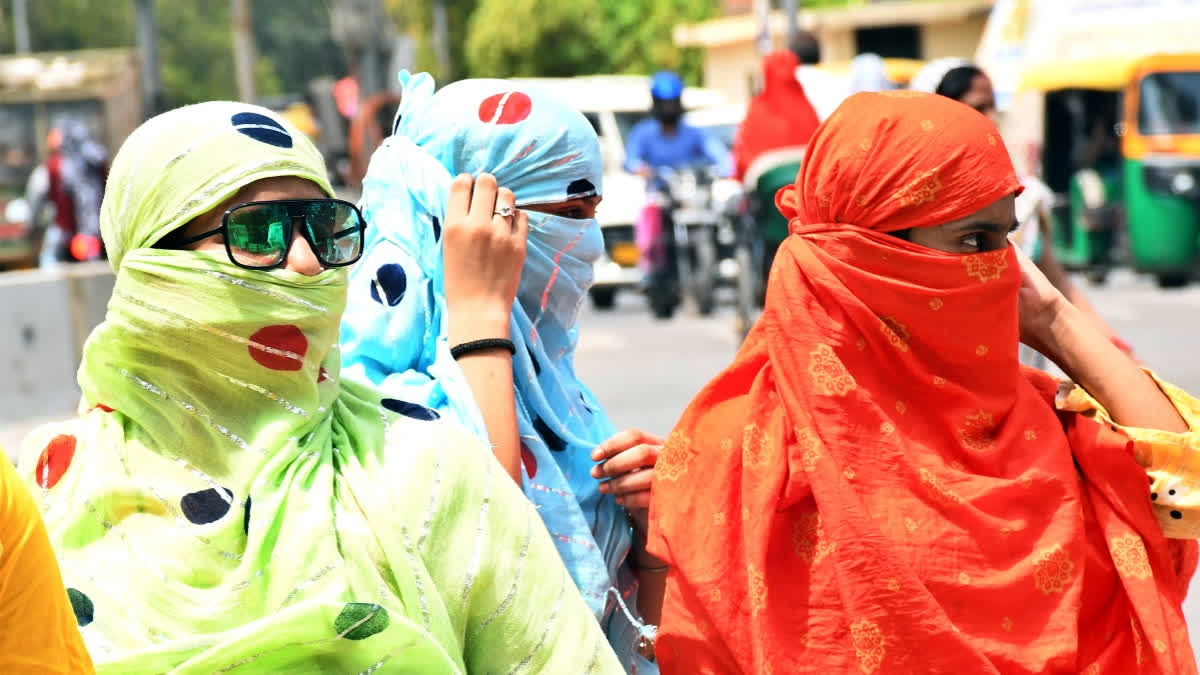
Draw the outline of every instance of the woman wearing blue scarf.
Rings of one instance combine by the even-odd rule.
[[[364,255],[352,274],[348,305],[342,323],[343,374],[378,386],[390,398],[383,404],[410,417],[451,417],[492,443],[497,458],[535,503],[567,566],[627,670],[656,673],[651,657],[653,630],[634,615],[639,610],[649,623],[657,622],[666,568],[643,549],[650,481],[662,439],[639,431],[616,432],[589,390],[577,379],[573,364],[578,314],[592,280],[592,264],[603,252],[602,235],[593,214],[601,196],[602,159],[596,134],[583,115],[544,91],[499,80],[466,80],[435,92],[431,76],[402,73],[403,97],[392,135],[373,156],[364,182],[361,208],[368,222]]]

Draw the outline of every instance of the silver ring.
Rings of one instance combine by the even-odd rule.
[[[502,217],[510,217],[514,215],[515,211],[514,207],[506,205],[498,208],[494,213],[494,215],[498,215]]]

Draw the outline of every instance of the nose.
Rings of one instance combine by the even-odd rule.
[[[294,224],[291,246],[284,266],[287,270],[309,276],[315,276],[325,270],[305,238],[301,235],[300,228],[306,226],[301,219]]]

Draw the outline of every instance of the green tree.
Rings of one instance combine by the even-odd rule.
[[[678,23],[699,21],[714,15],[719,8],[718,0],[578,0],[574,2],[555,0],[481,0],[471,19],[466,41],[467,59],[470,74],[476,76],[496,75],[551,76],[597,73],[646,73],[663,68],[678,70],[690,81],[698,81],[700,73],[700,55],[697,51],[679,49],[673,43],[673,28]]]
[[[450,70],[445,73],[439,72],[434,48],[433,31],[433,7],[438,0],[385,0],[385,7],[401,32],[407,33],[416,41],[417,53],[417,69],[434,73],[440,82],[448,82],[472,75],[467,67],[467,56],[464,36],[468,34],[468,27],[472,16],[479,4],[478,0],[445,0],[447,17],[448,51]]]
[[[698,82],[702,73],[702,55],[699,49],[681,49],[674,44],[673,36],[674,26],[683,23],[694,23],[710,18],[719,12],[718,0],[606,0],[602,3],[607,35],[620,38],[608,41],[610,72],[635,74],[652,72],[661,69],[676,69],[690,82]]]
[[[310,80],[323,76],[340,77],[346,74],[347,68],[341,48],[332,38],[331,0],[252,0],[253,31],[258,55],[269,66],[272,73],[269,77],[277,78],[279,92],[303,95]],[[264,91],[261,79],[258,90]]]
[[[482,0],[471,18],[466,41],[467,62],[471,74],[475,76],[561,76],[605,72],[609,65],[606,50],[605,28],[599,0]]]
[[[157,45],[164,91],[168,105],[172,107],[205,100],[232,98],[235,94],[230,6],[226,1],[208,0],[201,2],[189,1],[155,2]],[[38,52],[135,46],[134,3],[130,0],[41,0],[28,3],[32,48]],[[255,67],[257,89],[262,96],[283,91],[284,81],[277,71],[277,63],[286,61],[287,86],[295,86],[300,78],[295,74],[307,68],[323,75],[324,71],[313,67],[313,54],[334,57],[332,68],[340,65],[340,55],[327,49],[313,48],[312,31],[317,12],[311,3],[293,3],[282,0],[255,0],[254,8],[264,16],[255,18],[255,33],[266,49],[260,47]],[[11,52],[14,48],[11,29],[0,33],[0,51]],[[296,21],[290,33],[283,23]]]

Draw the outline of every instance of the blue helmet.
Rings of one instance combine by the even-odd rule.
[[[663,100],[671,100],[681,98],[684,86],[682,79],[676,73],[669,71],[661,71],[652,75],[651,82],[651,94],[653,98]]]

